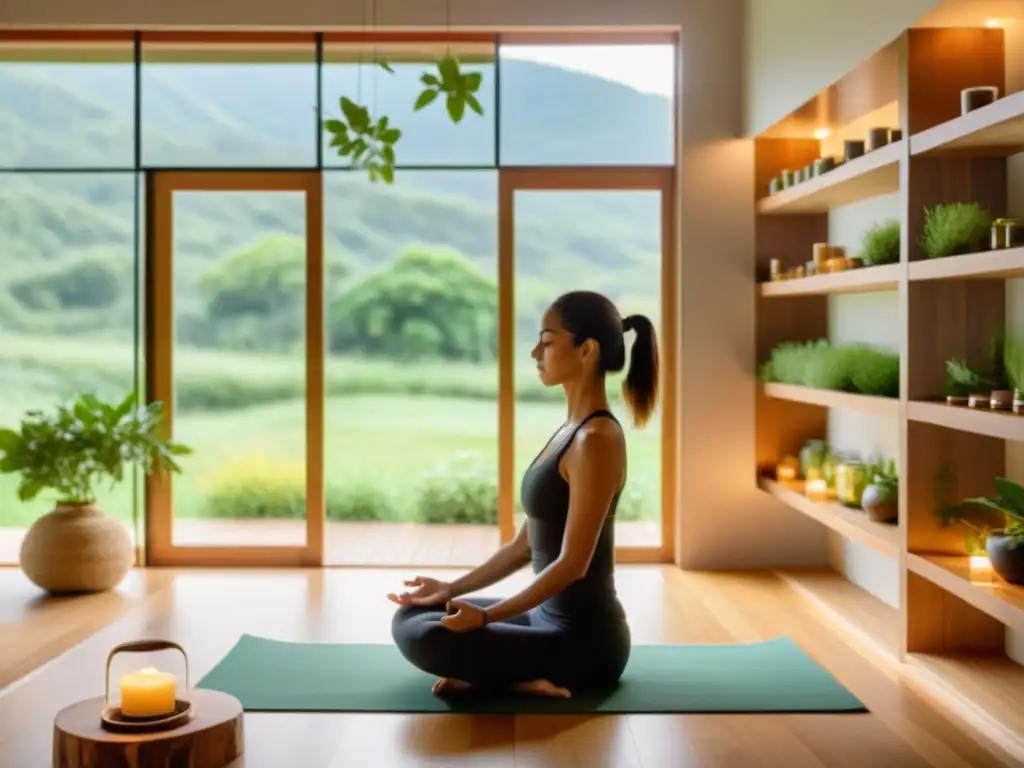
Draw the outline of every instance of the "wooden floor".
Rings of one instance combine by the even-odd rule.
[[[812,768],[816,766],[882,767],[1015,765],[1009,757],[978,741],[964,725],[939,712],[903,683],[896,668],[860,654],[794,590],[772,573],[714,574],[683,572],[669,566],[622,566],[617,579],[636,643],[743,643],[788,634],[869,706],[869,714],[823,715],[730,715],[574,717],[341,714],[246,714],[246,755],[235,767],[422,766],[561,766],[632,768],[682,768],[701,766]],[[51,765],[51,719],[63,705],[103,693],[105,655],[116,642],[147,637],[176,640],[188,650],[194,679],[211,669],[243,631],[282,639],[347,642],[388,642],[392,606],[384,597],[407,572],[391,570],[338,569],[249,571],[199,570],[133,572],[120,592],[70,601],[39,601],[17,569],[0,570],[3,626],[0,635],[0,681],[19,676],[58,651],[61,655],[0,691],[0,767],[38,768]],[[488,592],[506,592],[525,582],[524,574]],[[160,656],[160,665],[170,667],[171,657]]]
[[[366,565],[383,566],[417,564],[440,566],[470,567],[479,561],[481,552],[494,551],[500,544],[499,527],[486,525],[450,524],[328,522],[326,526],[324,561],[326,565]],[[304,522],[292,520],[191,520],[175,520],[174,543],[179,546],[303,546],[306,540]],[[625,547],[660,547],[662,530],[657,523],[635,522],[616,522],[616,546]],[[0,527],[0,565],[16,565],[25,529]]]

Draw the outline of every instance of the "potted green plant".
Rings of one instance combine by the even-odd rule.
[[[27,502],[48,491],[56,496],[54,509],[36,521],[27,532],[20,549],[20,563],[27,577],[44,590],[54,593],[103,591],[117,586],[134,563],[134,547],[125,526],[96,507],[96,490],[105,479],[113,485],[123,480],[131,467],[139,467],[146,475],[158,470],[181,472],[174,458],[192,452],[189,448],[162,438],[163,414],[162,403],[138,404],[134,392],[118,403],[106,403],[91,394],[80,394],[72,404],[61,404],[52,411],[28,410],[17,429],[0,429],[0,472],[20,475],[18,497]]]
[[[1019,484],[1008,479],[1000,477],[994,480],[996,496],[968,498],[959,504],[943,509],[939,513],[945,525],[960,523],[969,529],[966,539],[968,555],[983,550],[987,553],[994,571],[1007,582],[1013,584],[1024,584],[1024,507],[1024,488]],[[1001,527],[990,527],[994,513],[998,516]],[[981,522],[975,522],[978,517],[983,518]]]
[[[898,519],[898,493],[899,483],[894,460],[890,460],[887,464],[879,461],[870,467],[871,475],[871,481],[865,488],[861,498],[861,506],[867,514],[870,520],[881,523],[895,523]]]
[[[982,251],[989,239],[992,216],[977,203],[950,203],[937,205],[925,209],[924,224],[920,245],[929,258],[936,258]]]
[[[865,265],[870,266],[884,265],[899,262],[900,258],[900,223],[898,219],[892,219],[872,226],[863,236],[861,250],[858,255]]]

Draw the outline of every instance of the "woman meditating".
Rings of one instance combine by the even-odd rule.
[[[623,371],[626,357],[625,333],[634,332],[630,365],[622,388],[635,425],[642,428],[652,416],[657,400],[659,359],[654,328],[648,318],[636,314],[623,319],[611,300],[594,292],[571,292],[560,297],[542,316],[538,343],[532,352],[543,385],[564,387],[568,420],[550,439],[523,476],[520,496],[527,520],[513,541],[501,547],[487,562],[451,583],[421,576],[404,582],[411,591],[388,595],[399,606],[391,625],[395,643],[409,663],[439,678],[432,689],[436,695],[472,688],[511,689],[521,692],[567,698],[575,691],[611,688],[617,684],[630,656],[631,636],[614,581],[614,513],[626,480],[626,449],[623,431],[610,411],[605,388],[606,373]],[[493,585],[532,561],[535,578],[529,587],[506,599],[458,598]]]

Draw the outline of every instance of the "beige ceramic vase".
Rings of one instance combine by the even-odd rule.
[[[122,581],[134,563],[134,549],[130,535],[123,524],[105,514],[93,504],[65,505],[58,504],[54,510],[37,520],[25,535],[20,552],[20,563],[23,571],[30,580],[45,591],[57,594],[107,591]]]

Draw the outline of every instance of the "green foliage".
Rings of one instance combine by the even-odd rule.
[[[306,515],[305,467],[300,463],[254,454],[241,456],[219,468],[206,482],[203,517],[210,519],[222,518],[239,519],[304,519]],[[326,516],[329,521],[370,522],[393,520],[397,518],[393,501],[381,486],[364,482],[342,485],[329,484],[326,489]]]
[[[930,259],[976,252],[984,249],[989,237],[992,220],[991,215],[978,204],[978,202],[941,204],[925,209],[924,226],[920,242],[921,246]]]
[[[324,128],[332,135],[330,146],[337,149],[339,156],[349,158],[351,166],[368,170],[371,183],[379,180],[393,184],[395,164],[395,147],[403,132],[392,126],[387,115],[374,120],[366,106],[357,104],[343,95],[339,101],[343,118],[330,118],[324,121]],[[483,115],[483,109],[476,96],[482,82],[482,72],[463,73],[458,59],[449,53],[436,62],[437,73],[424,72],[420,79],[424,87],[414,103],[414,111],[422,110],[441,96],[445,97],[446,110],[453,123],[461,123],[467,106],[479,115]],[[387,62],[381,61],[377,65],[392,75],[394,71]]]
[[[437,74],[425,73],[421,76],[421,81],[425,87],[415,102],[414,109],[418,111],[429,105],[441,95],[446,97],[446,109],[451,120],[456,124],[461,122],[467,106],[479,115],[483,116],[483,109],[476,97],[482,82],[482,73],[476,72],[462,74],[458,59],[449,55],[436,62]]]
[[[105,477],[115,484],[124,480],[126,465],[136,465],[147,475],[155,470],[181,471],[174,458],[191,453],[190,449],[180,444],[165,440],[160,435],[163,411],[160,403],[137,406],[135,394],[131,393],[117,404],[104,403],[92,394],[81,394],[72,405],[60,405],[51,413],[34,410],[25,413],[18,430],[0,428],[0,473],[15,473],[21,476],[18,495],[22,501],[30,501],[45,490],[56,491],[61,502],[72,503],[94,502],[96,484]]]
[[[1024,390],[1024,340],[1009,337],[1005,340],[1003,352],[1003,361],[1007,382],[1012,389]]]
[[[222,348],[245,349],[286,349],[301,342],[304,338],[307,277],[306,246],[304,239],[293,235],[273,234],[264,236],[231,253],[227,258],[204,271],[198,282],[199,296],[205,304],[205,311],[195,326],[184,323],[179,331],[184,341]],[[347,265],[333,258],[325,266],[325,290],[329,296],[348,272]]]
[[[417,491],[416,516],[418,521],[426,523],[448,523],[497,524],[498,516],[498,486],[495,468],[484,468],[476,461],[467,457],[457,457],[453,461],[447,462],[424,474]]]
[[[968,528],[967,539],[967,548],[972,554],[979,549],[983,551],[985,538],[991,533],[1001,533],[1010,537],[1012,549],[1024,544],[1024,488],[1018,483],[999,476],[993,481],[996,493],[993,497],[974,497],[965,499],[960,503],[940,509],[937,513],[944,525],[960,524]]]
[[[863,235],[862,246],[859,256],[866,265],[874,266],[895,263],[900,260],[900,223],[898,219],[892,219],[873,226]]]
[[[85,257],[62,263],[51,264],[29,276],[13,279],[8,286],[11,294],[25,309],[49,311],[67,309],[101,309],[113,305],[121,298],[123,273],[110,259],[99,255],[90,254]]]
[[[946,362],[947,376],[945,388],[947,395],[961,397],[976,393],[981,393],[1018,387],[1024,367],[1024,349],[1019,342],[1002,334],[995,334],[990,340],[984,364],[976,372],[965,361],[953,358]]]
[[[981,375],[975,372],[963,361],[955,359],[951,359],[946,362],[947,374],[945,392],[948,396],[965,397],[971,394],[989,391],[993,390],[993,382]]]
[[[367,108],[343,96],[339,101],[343,118],[330,118],[324,121],[324,128],[332,135],[330,146],[337,149],[339,156],[349,158],[352,167],[368,170],[370,182],[375,182],[379,179],[387,183],[393,182],[395,159],[394,146],[401,137],[401,130],[390,126],[387,115],[373,120]]]
[[[473,263],[455,252],[438,250],[409,249],[390,265],[367,277],[333,302],[330,311],[330,344],[332,351],[342,353],[354,351],[405,360],[438,359],[481,361],[494,360],[496,354],[497,286],[495,281],[478,270]]]
[[[826,389],[889,397],[899,397],[899,359],[898,354],[861,344],[834,345],[823,339],[807,342],[783,342],[773,349],[770,358],[758,369],[761,380]]]
[[[890,459],[887,463],[883,461],[872,462],[868,468],[868,473],[871,478],[871,484],[877,487],[882,492],[882,500],[886,501],[894,497],[898,494],[899,481],[894,460]]]

